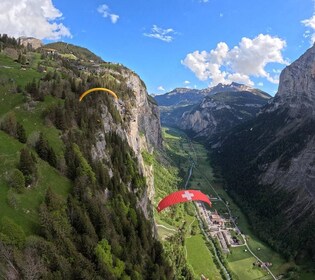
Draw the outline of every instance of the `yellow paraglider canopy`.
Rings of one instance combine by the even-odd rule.
[[[90,93],[96,91],[103,91],[107,92],[113,96],[115,96],[113,97],[117,100],[118,98],[116,94],[112,91],[106,88],[94,88],[90,89],[81,94],[80,99],[79,97],[79,101],[82,101],[83,98]]]

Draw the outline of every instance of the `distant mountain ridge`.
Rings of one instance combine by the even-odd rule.
[[[202,98],[206,96],[206,93],[196,89],[182,88],[177,88],[169,92],[162,95],[155,95],[154,97],[157,102],[159,106],[182,106],[194,104],[201,100]]]
[[[245,91],[249,91],[256,95],[259,95],[263,97],[267,94],[266,93],[258,89],[253,88],[239,83],[232,82],[231,84],[225,84],[219,83],[218,85],[200,90],[196,89],[186,88],[176,88],[170,92],[166,93],[162,95],[155,95],[154,97],[157,102],[159,106],[185,106],[199,103],[204,97],[208,96],[213,95],[219,92],[230,92]]]
[[[219,84],[213,87],[200,90],[182,88],[178,88],[166,94],[154,97],[159,105],[161,113],[161,122],[165,125],[180,127],[182,129],[191,131],[194,135],[207,137],[214,132],[221,132],[247,120],[253,117],[259,110],[272,96],[260,90],[244,85],[232,82],[230,85]]]
[[[257,95],[256,90],[243,86],[236,89],[248,89],[243,91],[239,91],[235,89],[231,91],[226,90],[204,98],[200,104],[195,106],[191,110],[184,113],[178,122],[179,127],[185,130],[189,130],[197,136],[200,136],[208,138],[215,134],[224,132],[232,128],[237,125],[247,121],[256,116],[262,106],[266,105],[270,96],[267,94],[259,91]]]

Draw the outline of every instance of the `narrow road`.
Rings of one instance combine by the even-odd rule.
[[[167,229],[167,230],[176,232],[178,231],[172,228],[167,227],[161,224],[156,224],[157,227],[161,227]]]
[[[192,174],[192,171],[194,166],[194,162],[192,162],[189,172],[189,174],[185,184],[184,189],[186,189],[189,182],[190,178]]]

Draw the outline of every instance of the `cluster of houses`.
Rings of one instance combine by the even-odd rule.
[[[230,246],[235,246],[239,245],[239,241],[236,237],[231,235],[230,230],[234,230],[230,228],[225,227],[228,221],[217,213],[217,211],[211,212],[212,211],[206,209],[202,203],[197,202],[197,204],[198,210],[204,222],[207,227],[207,232],[212,238],[216,237],[218,240],[221,246],[223,252],[228,253],[230,252],[228,248]]]

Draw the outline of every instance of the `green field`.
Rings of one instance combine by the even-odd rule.
[[[200,277],[201,274],[212,280],[215,279],[222,279],[222,276],[218,272],[216,266],[213,261],[213,257],[210,253],[206,246],[203,235],[199,234],[186,239],[185,244],[186,244],[187,256],[187,260],[192,266],[195,274]]]
[[[228,262],[230,267],[233,271],[241,280],[250,279],[259,279],[265,276],[261,269],[257,268],[253,268],[253,263],[255,259],[253,258],[246,258],[236,261],[232,262]]]

